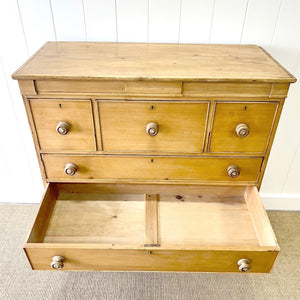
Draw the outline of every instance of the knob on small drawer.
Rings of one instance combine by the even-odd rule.
[[[246,259],[240,259],[237,263],[239,267],[239,270],[242,272],[247,272],[251,270],[250,260],[245,258]]]
[[[159,127],[157,123],[153,122],[149,122],[151,123],[148,123],[146,127],[146,131],[150,136],[154,136],[158,134]]]
[[[65,135],[69,132],[71,127],[70,124],[64,121],[62,121],[58,123],[56,129],[57,132],[61,135]]]
[[[234,178],[238,177],[240,175],[240,171],[238,167],[239,166],[233,165],[229,166],[227,169],[227,173],[229,177]]]
[[[249,128],[247,124],[241,124],[237,125],[235,129],[237,136],[241,137],[245,137],[248,136],[249,132]]]
[[[76,164],[72,163],[67,163],[65,167],[64,171],[67,175],[72,176],[77,172],[78,168]]]
[[[65,259],[65,258],[61,256],[55,256],[52,258],[51,267],[58,270],[59,270],[63,268],[64,267],[64,263],[63,263]]]

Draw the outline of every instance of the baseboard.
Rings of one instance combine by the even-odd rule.
[[[286,195],[282,194],[279,196],[277,195],[259,193],[266,209],[269,210],[284,210],[291,211],[291,210],[295,211],[300,210],[300,195]]]

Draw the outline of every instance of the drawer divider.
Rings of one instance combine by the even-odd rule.
[[[160,246],[158,243],[158,198],[159,194],[146,194],[145,201],[145,242],[144,246],[147,247],[151,247]]]

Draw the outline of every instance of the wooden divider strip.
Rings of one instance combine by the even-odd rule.
[[[158,241],[158,204],[157,206],[158,195],[156,194],[146,194],[145,205],[145,247],[154,246],[159,246]]]

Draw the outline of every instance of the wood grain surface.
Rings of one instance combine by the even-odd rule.
[[[48,42],[32,58],[13,74],[13,79],[82,79],[127,80],[142,80],[179,81],[183,80],[190,81],[198,80],[221,81],[234,80],[238,81],[289,82],[294,82],[296,79],[284,69],[259,47],[250,45],[199,45],[177,44],[97,43],[71,42]]]
[[[98,179],[107,179],[148,180],[169,182],[179,180],[186,183],[190,181],[197,181],[224,182],[233,183],[256,184],[263,159],[259,157],[246,158],[236,157],[163,157],[131,156],[103,155],[61,155],[43,154],[43,159],[48,179],[52,181],[72,181]],[[73,163],[77,165],[78,170],[74,176],[65,175],[64,168],[67,163]],[[229,177],[227,173],[227,168],[231,165],[237,165],[240,170],[240,175],[236,178]]]

